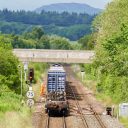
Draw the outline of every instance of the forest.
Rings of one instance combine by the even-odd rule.
[[[5,10],[0,10],[0,31],[3,33],[7,34],[11,33],[16,34],[22,34],[23,32],[27,32],[31,31],[33,27],[38,26],[42,27],[45,30],[46,34],[53,35],[51,34],[57,35],[68,38],[68,39],[73,40],[77,40],[86,34],[90,34],[91,32],[91,24],[96,15],[81,14],[64,12],[62,13],[52,12],[48,12],[42,11],[40,14],[33,12],[28,11],[28,12],[22,10],[20,11],[10,11],[7,9],[3,9]],[[84,28],[86,29],[83,29]]]

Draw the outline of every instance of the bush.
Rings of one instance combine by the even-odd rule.
[[[20,82],[18,72],[18,64],[19,64],[18,60],[13,54],[11,50],[11,46],[8,44],[0,42],[0,86],[1,84],[4,89],[4,85],[10,89],[16,92],[19,92],[19,88]]]

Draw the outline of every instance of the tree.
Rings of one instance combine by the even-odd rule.
[[[99,78],[99,82],[97,86],[99,90],[111,96],[114,101],[118,102],[123,101],[127,101],[128,99],[128,93],[127,95],[128,87],[128,70],[127,72],[128,66],[128,21],[128,15],[127,17],[128,12],[127,9],[128,5],[128,1],[126,0],[115,0],[109,4],[107,8],[101,15],[97,17],[94,23],[95,29],[97,33],[96,51],[96,55],[95,64],[94,62],[95,67],[93,68],[97,69],[97,71]]]
[[[86,35],[83,37],[79,39],[78,43],[82,45],[83,49],[85,49],[89,50],[94,49],[95,44],[94,35],[95,34],[89,34],[91,35]]]
[[[50,41],[48,36],[44,35],[43,35],[38,42],[36,48],[39,49],[50,49]]]
[[[31,32],[28,32],[24,34],[24,37],[27,39],[35,39],[39,40],[44,34],[44,32],[42,28],[38,27],[34,27]]]
[[[1,11],[0,12],[0,31],[3,33],[8,34],[12,33],[15,34],[21,34],[25,32],[26,32],[26,38],[30,38],[34,39],[35,37],[38,39],[40,39],[43,34],[43,30],[41,30],[42,28],[43,27],[46,33],[49,34],[53,34],[64,37],[68,38],[71,40],[77,40],[86,34],[90,34],[91,32],[91,24],[93,20],[95,17],[95,15],[89,15],[85,13],[81,14],[64,12],[60,13],[56,12],[47,12],[43,11],[39,14],[32,12],[29,11],[27,12],[23,10],[19,11],[12,11],[5,9]],[[34,26],[33,33],[30,32]]]
[[[17,58],[13,55],[10,44],[5,44],[7,43],[0,42],[0,70],[1,68],[0,73],[0,81],[1,89],[3,88],[5,88],[3,89],[8,88],[14,91],[18,92],[19,86],[20,84],[18,72],[18,65],[19,63]]]
[[[54,36],[50,38],[50,43],[51,49],[60,49],[67,50],[72,49],[72,48],[68,40],[67,39],[55,36]]]

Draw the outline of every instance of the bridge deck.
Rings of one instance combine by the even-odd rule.
[[[88,51],[72,50],[49,50],[33,49],[14,49],[13,52],[19,59],[20,61],[27,62],[25,61],[30,62],[28,61],[35,62],[52,62],[69,63],[92,63],[93,59],[95,55],[94,51]]]

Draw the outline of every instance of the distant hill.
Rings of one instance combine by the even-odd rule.
[[[66,11],[70,13],[74,12],[79,13],[86,13],[90,15],[97,14],[101,12],[103,10],[96,8],[92,7],[86,4],[74,3],[57,3],[59,4],[54,4],[43,6],[39,8],[38,7],[35,11],[38,13],[40,13],[42,10],[47,11],[56,11],[60,13]]]

